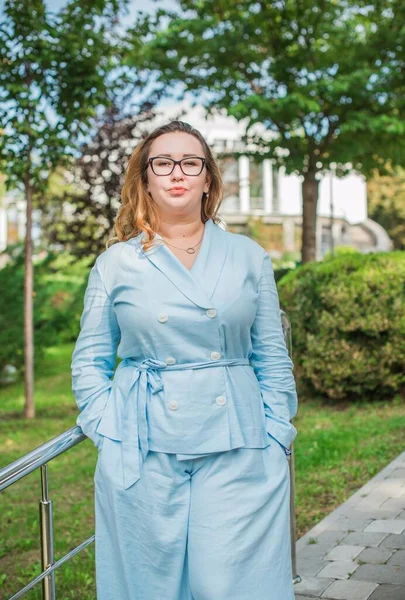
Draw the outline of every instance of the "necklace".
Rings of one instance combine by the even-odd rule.
[[[198,243],[193,246],[191,246],[186,249],[175,246],[164,240],[163,241],[170,246],[174,247],[175,248],[180,249],[187,252],[189,254],[194,254],[196,246],[198,246],[202,240],[204,233],[203,234],[200,239]]]

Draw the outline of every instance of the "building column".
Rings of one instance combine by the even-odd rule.
[[[316,247],[315,260],[319,261],[322,260],[322,250],[321,246],[322,242],[322,224],[321,219],[317,218],[316,221]]]
[[[7,244],[7,214],[6,207],[3,205],[4,206],[0,206],[0,251],[2,251],[6,248]]]
[[[272,214],[280,214],[280,197],[281,177],[280,168],[273,163],[272,164],[272,170],[271,174],[272,184]]]
[[[270,159],[264,159],[262,167],[263,169],[263,189],[264,211],[265,214],[271,214],[272,212],[273,187],[272,183],[272,163]]]
[[[334,242],[334,246],[342,245],[342,223],[340,222],[334,222],[332,228],[332,233]]]
[[[284,250],[288,252],[294,252],[295,248],[295,226],[293,218],[284,218],[283,221],[284,221],[283,226]]]
[[[240,209],[241,213],[246,214],[250,212],[250,169],[249,158],[246,156],[239,156],[239,187]]]

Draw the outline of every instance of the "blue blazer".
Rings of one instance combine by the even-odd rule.
[[[99,449],[104,435],[121,443],[125,489],[134,484],[140,477],[141,465],[149,450],[173,453],[181,460],[241,447],[262,448],[269,445],[271,436],[287,449],[298,433],[290,421],[297,413],[297,396],[292,364],[283,337],[279,303],[271,260],[263,248],[246,236],[225,231],[210,219],[206,223],[200,249],[191,270],[187,269],[164,243],[158,233],[152,248],[144,252],[140,243],[144,233],[124,242],[115,243],[98,257],[89,275],[79,333],[72,356],[72,388],[79,410],[77,423]],[[122,359],[114,373],[117,355]]]

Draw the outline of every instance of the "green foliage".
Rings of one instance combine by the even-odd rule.
[[[293,359],[300,384],[306,395],[320,395],[331,400],[379,400],[405,394],[405,253],[397,251],[392,253],[356,254],[345,254],[323,262],[307,264],[292,271],[281,280],[278,287],[281,305],[291,319],[293,342]]]
[[[403,77],[397,74],[404,68],[403,44],[405,32],[402,26],[404,15],[403,4],[389,1],[367,3],[367,8],[355,1],[317,2],[305,0],[299,2],[271,2],[215,0],[178,0],[175,9],[159,10],[156,16],[141,16],[133,29],[128,32],[129,41],[124,59],[125,64],[156,70],[161,83],[172,87],[174,81],[182,82],[184,90],[203,92],[206,105],[211,109],[222,108],[238,120],[247,119],[248,128],[258,123],[267,131],[250,136],[258,147],[252,151],[286,166],[287,172],[312,173],[329,168],[331,162],[338,162],[337,175],[353,168],[366,172],[381,166],[380,157],[390,156],[395,163],[402,163],[405,151],[405,96],[403,92]]]
[[[0,139],[0,168],[7,175],[6,188],[29,186],[38,193],[45,191],[47,178],[59,163],[69,165],[75,149],[81,141],[81,137],[88,129],[99,108],[109,104],[109,75],[117,60],[117,48],[111,39],[111,30],[120,7],[126,4],[127,0],[100,0],[90,3],[72,0],[57,14],[47,11],[44,0],[5,0],[4,15],[0,30],[0,94],[2,101],[0,108],[0,120],[2,128]]]
[[[360,255],[361,253],[355,248],[351,246],[341,245],[342,246],[338,246],[334,249],[334,253],[333,254],[331,250],[327,251],[323,257],[323,260],[333,260],[335,257],[349,255]]]
[[[80,261],[66,254],[55,254],[50,252],[34,260],[34,327],[35,361],[41,360],[46,348],[56,344],[75,340],[79,330],[79,321],[83,306],[83,299],[91,258],[84,259]],[[7,250],[11,255],[11,261],[0,270],[0,288],[2,292],[0,296],[0,373],[6,364],[14,365],[21,374],[24,368],[23,305],[24,281],[24,253],[21,245]]]

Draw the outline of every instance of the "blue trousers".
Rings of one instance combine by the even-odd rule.
[[[289,518],[289,500],[290,486],[288,460],[283,449],[273,437],[267,448],[241,448],[187,460],[178,460],[175,454],[150,451],[143,465],[140,479],[130,488],[124,490],[120,442],[105,437],[100,450],[95,475],[95,523],[97,600],[294,600],[292,578]]]

